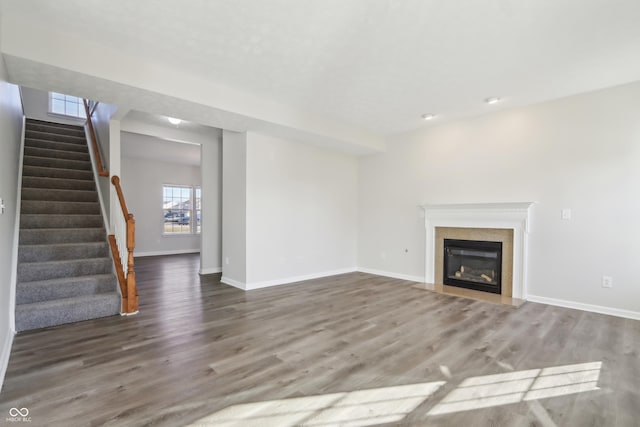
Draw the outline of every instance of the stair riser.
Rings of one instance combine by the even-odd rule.
[[[84,137],[85,135],[84,128],[79,126],[64,125],[56,124],[48,124],[32,122],[31,120],[27,120],[26,126],[26,130],[39,132],[50,133],[55,133],[63,135],[70,135],[78,137]]]
[[[79,259],[109,257],[109,246],[105,243],[86,243],[88,244],[60,245],[22,245],[19,249],[18,262],[40,262]]]
[[[57,133],[52,133],[36,131],[29,129],[25,129],[25,138],[29,138],[36,139],[59,142],[71,143],[81,145],[86,145],[86,139],[84,135],[76,134],[72,135],[68,135]]]
[[[44,157],[36,157],[24,155],[24,165],[31,166],[38,166],[42,167],[62,169],[79,170],[91,171],[91,163],[87,161],[82,161],[59,159],[52,159]]]
[[[21,283],[17,286],[16,293],[16,304],[30,304],[45,301],[104,293],[114,292],[116,288],[115,276],[99,276],[71,278],[61,283],[36,282],[32,283]]]
[[[22,191],[22,200],[51,201],[89,202],[98,202],[98,195],[96,191],[86,191],[64,190],[43,189],[23,188]]]
[[[42,188],[57,189],[74,190],[95,191],[95,186],[93,181],[83,180],[65,179],[41,177],[24,176],[22,183],[23,188]]]
[[[92,171],[88,170],[62,169],[58,169],[46,167],[25,165],[23,168],[23,177],[39,177],[58,178],[82,180],[88,180],[93,182],[94,177]]]
[[[58,300],[53,305],[49,302],[16,306],[16,319],[15,317],[16,329],[18,332],[28,330],[43,328],[61,324],[70,323],[91,319],[114,315],[120,312],[121,304],[121,300],[117,293],[112,293],[108,294],[100,294],[96,298],[89,302],[82,299]]]
[[[106,237],[104,229],[68,229],[70,230],[61,229],[49,230],[45,229],[39,230],[40,229],[30,230],[24,229],[20,231],[19,244],[46,244],[71,243],[105,242]]]
[[[50,141],[34,139],[25,139],[25,147],[41,148],[48,149],[58,150],[70,152],[89,153],[86,145],[75,144],[71,143],[54,142]]]
[[[82,276],[100,274],[104,274],[112,272],[113,264],[109,258],[105,258],[100,260],[83,260],[63,261],[24,263],[18,264],[18,282],[28,282],[33,281]]]
[[[72,160],[85,161],[89,162],[90,160],[89,154],[86,152],[69,151],[65,151],[57,149],[45,148],[33,147],[25,146],[25,155],[30,156],[44,157],[51,158]]]
[[[67,202],[45,201],[39,201],[27,200],[21,202],[21,213],[24,214],[101,214],[99,202]]]
[[[103,226],[102,216],[98,215],[61,215],[39,214],[23,214],[21,216],[20,229],[63,228],[99,228]]]

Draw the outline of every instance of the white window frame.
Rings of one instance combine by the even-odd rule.
[[[200,197],[202,197],[201,187],[189,185],[164,183],[162,186],[162,203],[161,207],[162,213],[162,236],[174,236],[197,235],[201,234],[201,231],[198,231],[197,222],[197,213],[202,211],[196,208],[196,191],[200,190]],[[188,210],[190,215],[189,227],[189,231],[175,231],[167,232],[165,228],[165,211],[171,209],[165,209],[165,199],[164,195],[166,187],[189,189],[191,208]],[[188,211],[185,209],[178,209],[182,211]]]
[[[73,119],[80,121],[86,121],[86,115],[82,98],[77,97],[56,92],[48,92],[48,114],[50,115],[63,117]],[[65,112],[54,111],[54,98],[59,100],[63,100],[65,105]],[[66,109],[67,101],[77,105],[78,114],[70,114],[71,112],[68,113]]]
[[[195,221],[192,226],[193,230],[193,234],[201,234],[202,210],[201,202],[202,200],[202,191],[201,186],[194,186],[193,191],[193,202],[192,204]],[[200,192],[200,209],[197,208],[196,201],[196,192]],[[200,213],[200,231],[198,228],[198,213]]]

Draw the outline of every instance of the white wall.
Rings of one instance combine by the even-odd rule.
[[[85,123],[84,119],[67,118],[63,116],[49,113],[48,110],[49,107],[48,92],[26,87],[22,87],[22,93],[25,112],[26,117],[39,120],[81,126]]]
[[[2,57],[0,54],[0,144],[1,148],[0,161],[0,196],[5,206],[5,211],[0,216],[0,358],[0,388],[1,388],[9,358],[13,334],[14,291],[12,290],[13,250],[16,212],[20,142],[22,130],[22,108],[19,90],[17,86],[7,83],[7,75]]]
[[[636,312],[640,312],[640,292],[636,264],[640,249],[640,197],[640,83],[624,86],[437,126],[391,138],[386,153],[363,158],[360,163],[359,223],[358,266],[396,274],[424,277],[424,227],[418,204],[526,201],[535,201],[530,240],[528,281],[530,295]],[[613,289],[601,288],[602,275],[611,275],[614,281]],[[560,218],[561,208],[572,208],[573,219],[565,222]]]
[[[200,167],[188,165],[136,158],[123,157],[121,175],[123,192],[130,212],[134,214],[136,222],[136,241],[135,256],[196,252],[200,252],[200,236],[195,234],[166,236],[162,235],[163,228],[162,189],[163,184],[174,184],[196,186],[201,186]],[[122,144],[128,143],[126,133],[122,133]]]
[[[357,243],[357,159],[344,153],[298,142],[285,140],[254,133],[247,133],[247,287],[252,288],[355,270]]]
[[[247,184],[247,133],[240,133],[224,130],[222,138],[222,255],[222,277],[224,282],[239,287],[245,287],[247,263],[246,264],[247,248],[246,222],[247,214],[246,210]]]
[[[104,103],[98,103],[92,118],[94,129],[97,135],[103,167],[110,172],[110,119],[117,109],[116,106]],[[109,221],[110,213],[110,189],[111,185],[109,177],[98,177],[98,186],[105,208],[105,213]]]
[[[200,274],[218,273],[222,271],[222,143],[221,140],[210,141],[201,145],[201,171],[202,193],[201,206],[202,210],[201,225],[202,230]]]

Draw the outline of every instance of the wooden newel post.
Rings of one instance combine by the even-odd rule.
[[[122,272],[122,279],[123,313],[134,313],[138,311],[138,295],[135,276],[134,265],[135,233],[135,222],[134,215],[129,213],[124,198],[120,184],[120,178],[117,176],[113,176],[111,182],[115,187],[116,191],[126,223],[126,239],[125,243],[127,250],[127,269],[126,278]],[[118,261],[116,268],[122,264]]]
[[[135,277],[134,262],[135,234],[135,220],[133,214],[129,214],[127,220],[127,247],[128,251],[127,270],[127,293],[128,313],[132,313],[138,311],[138,296]]]

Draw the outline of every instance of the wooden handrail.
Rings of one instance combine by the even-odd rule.
[[[125,275],[115,235],[110,235],[109,239],[122,295],[122,309],[123,313],[130,314],[138,311],[138,295],[135,276],[134,265],[135,233],[135,222],[134,215],[128,211],[118,176],[113,176],[111,181],[115,188],[116,193],[122,209],[123,216],[126,222],[127,272]]]
[[[92,146],[99,176],[108,177],[109,173],[103,166],[99,148],[98,143],[97,136],[91,118],[92,112],[90,111],[89,104],[87,99],[83,99],[89,132],[92,142]]]
[[[119,200],[122,209],[123,217],[128,218],[130,214],[127,208],[126,203],[121,187],[120,182],[120,178],[116,175],[114,175],[111,180],[111,181],[115,188],[117,196]]]

